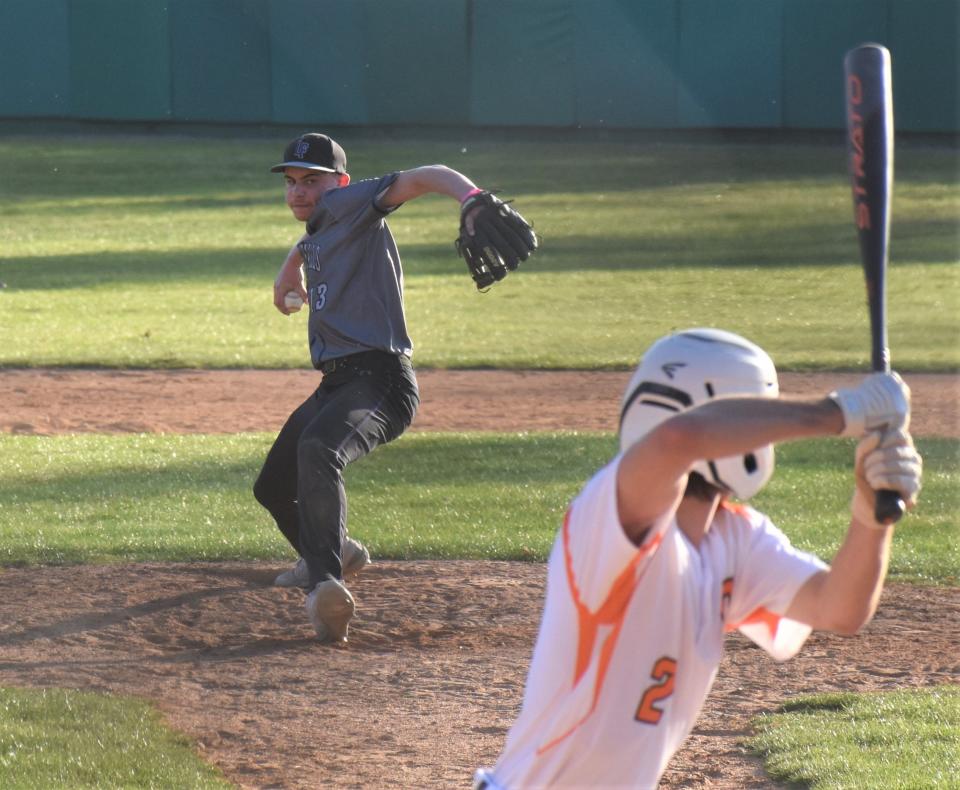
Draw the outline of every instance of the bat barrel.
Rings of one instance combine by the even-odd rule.
[[[890,371],[890,358],[887,341],[886,290],[893,169],[894,137],[891,62],[889,50],[878,44],[865,44],[848,52],[844,60],[846,94],[848,163],[852,189],[855,221],[866,285],[870,319],[871,363],[873,371]],[[894,523],[904,514],[904,503],[896,491],[877,491],[875,516],[879,523]]]
[[[872,369],[889,370],[890,364],[886,333],[886,273],[889,247],[890,203],[892,194],[894,129],[893,124],[891,64],[889,51],[881,45],[865,44],[848,52],[844,61],[846,89],[848,159],[852,190],[855,220],[866,282],[872,337]]]

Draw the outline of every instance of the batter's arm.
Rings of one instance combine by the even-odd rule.
[[[853,521],[830,569],[814,574],[797,592],[786,613],[788,618],[808,625],[815,629],[850,635],[856,633],[873,617],[879,601],[889,560],[893,528],[878,529],[862,525]]]
[[[715,400],[677,415],[660,424],[627,450],[618,467],[617,490],[620,520],[629,538],[636,540],[659,518],[676,505],[682,495],[690,468],[698,460],[721,458],[745,453],[768,444],[797,439],[840,434],[844,426],[843,412],[830,397],[815,401],[762,398],[729,398]]]
[[[856,448],[854,470],[854,495],[851,504],[851,519],[847,533],[830,569],[814,576],[798,591],[787,613],[790,618],[820,629],[846,634],[855,633],[871,619],[878,604],[889,560],[894,521],[880,521],[876,514],[876,499],[878,491],[893,491],[909,510],[915,505],[921,486],[922,460],[908,432],[902,428],[896,431],[874,432],[863,437]]]

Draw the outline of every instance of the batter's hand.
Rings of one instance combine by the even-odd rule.
[[[308,302],[308,295],[304,288],[302,277],[302,260],[296,247],[288,256],[280,270],[274,284],[274,305],[284,316],[296,311],[291,309],[285,305],[285,298],[288,293],[295,292],[300,296],[304,303]]]
[[[891,490],[899,493],[908,510],[915,505],[921,488],[922,458],[914,446],[912,438],[905,428],[887,433],[871,432],[860,441],[856,450],[855,474],[856,486],[851,508],[852,516],[855,521],[870,527],[881,528],[886,527],[875,520],[875,492],[879,490]]]
[[[531,226],[518,212],[488,191],[481,190],[467,198],[461,205],[460,233],[455,243],[459,255],[464,258],[478,289],[485,289],[502,279],[530,256],[538,248],[538,239]]]
[[[869,431],[896,431],[909,428],[910,406],[910,389],[896,372],[889,373],[876,373],[869,376],[857,387],[840,389],[830,393],[830,397],[837,403],[843,413],[845,425],[841,435],[859,438]]]

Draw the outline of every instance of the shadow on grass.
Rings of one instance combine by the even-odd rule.
[[[166,199],[139,194],[123,196],[119,195],[103,195],[103,200],[86,199],[81,203],[69,206],[69,213],[72,220],[87,215],[95,215],[99,221],[105,212],[122,212],[126,215],[144,214],[148,215],[171,214],[202,209],[221,210],[225,209],[258,207],[275,208],[283,203],[278,192],[272,191],[259,196],[249,195],[229,197],[206,194],[193,196],[173,193]],[[16,204],[0,207],[0,216],[10,217],[35,215],[44,209],[32,203],[22,201]]]
[[[807,698],[788,700],[778,707],[781,713],[808,713],[812,714],[825,711],[830,712],[839,712],[848,710],[855,706],[858,700],[857,695],[849,693],[819,695]]]
[[[514,193],[568,191],[633,191],[639,186],[719,183],[745,183],[783,179],[802,182],[819,178],[846,184],[846,157],[843,133],[788,134],[773,132],[704,130],[672,131],[509,130],[447,129],[340,129],[331,130],[347,146],[354,180],[440,161],[456,168],[488,187]],[[87,126],[87,134],[57,132],[71,128],[53,123],[19,139],[16,124],[0,125],[0,154],[6,166],[0,194],[25,199],[62,199],[66,193],[86,196],[215,194],[220,188],[258,190],[280,189],[279,178],[267,171],[295,131],[275,128],[245,139],[233,128],[228,139],[201,128],[181,127],[178,136],[129,124],[127,134]],[[947,138],[942,144],[914,143],[903,137],[897,139],[897,184],[955,184],[957,149]],[[56,172],[56,179],[37,179],[36,172]]]
[[[564,484],[583,482],[617,451],[613,436],[576,434],[533,434],[517,435],[477,434],[465,435],[417,434],[383,448],[348,468],[348,489],[359,491],[369,489],[374,492],[387,486],[408,489],[424,486],[450,486],[473,492],[492,487],[531,486],[539,483]]]
[[[416,434],[386,446],[347,468],[348,492],[387,486],[412,487],[428,485],[451,485],[470,490],[492,485],[509,486],[549,482],[582,481],[616,452],[612,436],[567,434],[479,435]],[[95,502],[100,509],[104,500],[141,500],[150,496],[174,502],[223,490],[250,492],[269,446],[266,437],[256,452],[232,448],[219,458],[182,458],[189,451],[183,444],[171,445],[169,455],[158,462],[156,456],[162,454],[163,439],[150,439],[150,468],[134,465],[136,460],[108,468],[80,468],[4,480],[0,500],[12,506],[18,502],[90,505]],[[25,437],[17,441],[30,442],[34,437]],[[203,438],[197,439],[196,446],[203,447]],[[126,444],[122,438],[109,441]]]
[[[192,460],[177,460],[176,456],[183,453],[183,447],[171,448],[169,458],[158,467],[124,466],[86,470],[80,468],[37,476],[28,476],[16,481],[4,481],[0,501],[63,504],[76,503],[82,506],[114,499],[120,501],[139,500],[148,496],[177,497],[172,502],[191,495],[202,496],[216,490],[249,490],[252,499],[252,486],[269,445],[264,441],[263,456],[249,456],[227,462],[208,459]]]
[[[577,235],[551,239],[547,231],[539,254],[520,266],[524,270],[544,272],[575,271],[646,271],[707,268],[733,270],[780,267],[814,268],[859,261],[853,233],[833,231],[819,223],[798,223],[791,226],[727,235],[723,237],[684,229],[650,238]],[[271,247],[255,248],[165,252],[107,253],[45,256],[0,259],[0,277],[9,289],[54,291],[87,289],[102,286],[135,288],[157,284],[208,283],[216,287],[245,281],[258,286],[272,281],[282,250]],[[915,263],[952,265],[957,259],[957,225],[947,220],[919,220],[899,224],[890,243],[899,267]],[[451,243],[405,243],[400,250],[407,278],[465,273],[465,267],[455,252]]]

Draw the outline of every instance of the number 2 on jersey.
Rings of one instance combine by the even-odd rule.
[[[662,657],[655,662],[651,676],[657,682],[646,689],[635,714],[635,720],[654,725],[658,724],[663,714],[663,710],[655,705],[673,694],[677,664],[675,659],[668,657]]]

